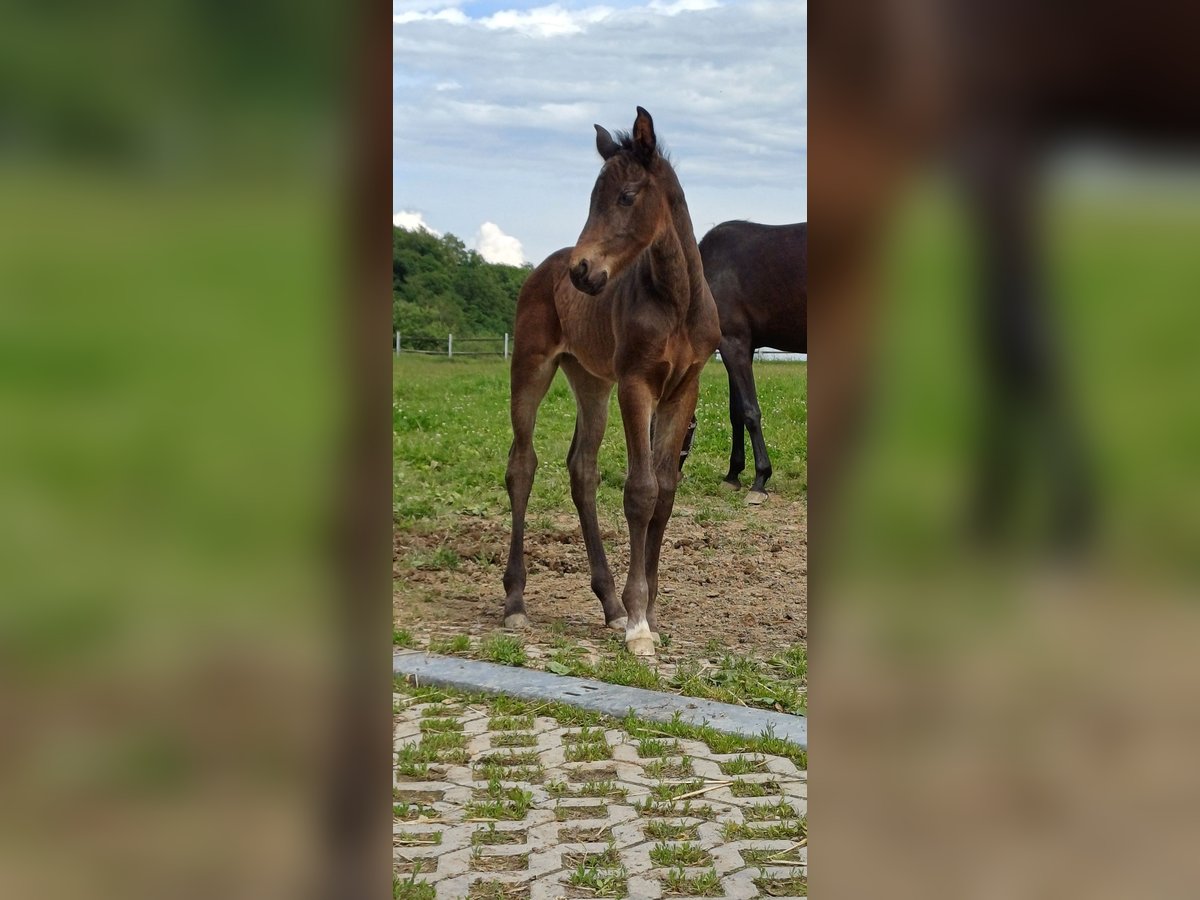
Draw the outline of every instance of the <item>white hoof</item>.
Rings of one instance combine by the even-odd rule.
[[[743,486],[739,483],[733,483],[726,480],[722,480],[721,485],[724,489],[735,492],[740,490]]]
[[[745,499],[745,504],[751,506],[755,506],[763,504],[767,498],[767,493],[751,490],[747,495]]]
[[[654,640],[650,637],[639,637],[631,640],[627,640],[627,648],[632,655],[643,657],[653,657],[655,653],[654,646]]]
[[[519,629],[529,627],[530,621],[524,613],[514,613],[504,618],[504,627],[512,629]]]
[[[627,624],[627,617],[621,616],[607,623],[607,627],[619,631],[625,631]]]

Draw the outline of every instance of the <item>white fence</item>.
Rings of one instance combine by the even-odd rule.
[[[463,337],[455,338],[453,334],[449,334],[444,338],[427,335],[404,335],[398,331],[393,334],[393,351],[395,355],[410,353],[452,357],[501,356],[507,360],[511,350],[511,339],[507,332],[501,337]]]
[[[494,337],[454,337],[453,333],[444,337],[428,335],[403,335],[399,332],[394,332],[393,349],[395,355],[410,353],[436,356],[461,357],[499,356],[508,359],[513,347],[510,333]],[[771,348],[761,348],[754,351],[754,361],[807,361],[807,355],[782,351]],[[718,351],[714,356],[718,361],[721,355]]]

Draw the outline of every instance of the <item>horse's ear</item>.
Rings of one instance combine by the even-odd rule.
[[[648,163],[653,156],[657,145],[653,122],[649,113],[643,108],[638,106],[632,134],[634,147],[637,158],[644,163]]]
[[[597,149],[602,158],[607,160],[619,151],[619,146],[608,131],[599,124],[595,124]]]

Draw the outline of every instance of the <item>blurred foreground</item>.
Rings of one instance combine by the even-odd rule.
[[[345,464],[357,419],[345,362],[358,323],[343,224],[356,186],[348,172],[368,166],[355,144],[354,107],[372,92],[351,89],[371,51],[355,15],[314,3],[27,4],[6,12],[0,36],[4,104],[0,129],[0,422],[0,717],[0,895],[7,897],[283,897],[361,894],[361,878],[387,892],[387,811],[376,815],[378,868],[360,864],[351,878],[329,876],[330,853],[355,824],[351,782],[331,783],[332,764],[358,729],[343,686],[358,677],[357,696],[377,707],[377,739],[359,744],[357,773],[374,770],[380,792],[387,783],[387,202],[377,210],[379,340],[377,565],[356,570],[376,581],[378,652],[356,640],[357,659],[376,657],[374,702],[342,651],[349,615],[364,608],[343,577],[349,504],[357,498]],[[386,110],[388,42],[385,31],[376,43],[376,110]],[[386,180],[386,123],[377,140]]]
[[[1200,160],[1191,92],[1200,68],[1179,43],[1195,30],[1191,14],[1169,5],[849,2],[813,8],[810,38],[813,304],[810,314],[811,749],[820,784],[814,795],[814,897],[1192,897],[1200,874],[1191,848],[1200,829],[1200,782],[1193,765],[1200,694],[1200,501],[1200,356],[1195,345],[1200,316]]]

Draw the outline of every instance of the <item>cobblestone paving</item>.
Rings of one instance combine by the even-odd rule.
[[[448,701],[428,703],[396,694],[393,840],[397,898],[648,898],[697,896],[734,898],[807,896],[807,774],[788,759],[764,754],[715,754],[704,742],[669,737],[637,739],[616,727],[565,725],[545,715],[502,716],[487,705]]]

